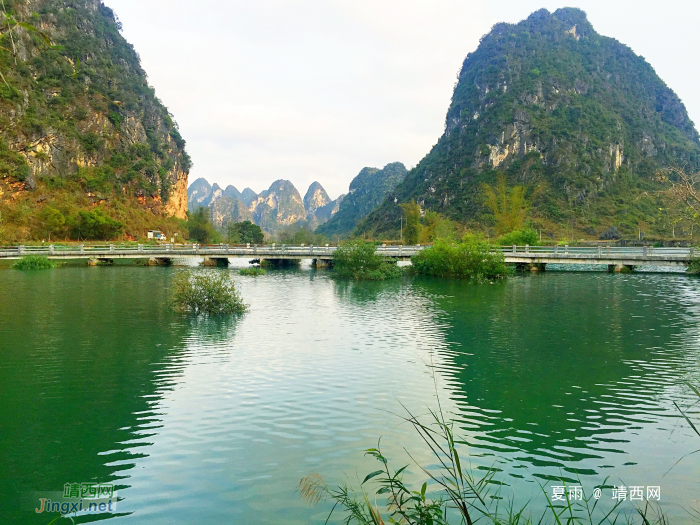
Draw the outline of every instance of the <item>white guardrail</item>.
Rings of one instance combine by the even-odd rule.
[[[274,255],[303,256],[331,256],[338,247],[328,246],[270,244],[266,245],[232,245],[166,244],[150,245],[138,244],[70,245],[51,244],[35,246],[16,246],[0,247],[0,257],[20,257],[26,255],[42,255],[58,257],[80,256],[108,258],[110,254],[122,256],[134,255],[136,257],[155,256],[170,257],[185,256],[230,255],[270,256]],[[664,257],[689,259],[700,256],[700,250],[693,247],[688,248],[626,247],[593,246],[585,247],[558,246],[506,246],[497,248],[507,256],[514,255],[521,257],[553,256],[559,258],[587,256],[589,258],[629,257],[659,259]],[[425,246],[389,245],[378,245],[377,253],[390,257],[410,257],[426,247]]]

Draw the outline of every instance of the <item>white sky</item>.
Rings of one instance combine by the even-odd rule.
[[[577,4],[524,0],[205,0],[190,3],[178,0],[104,0],[122,20],[124,37],[135,46],[157,94],[177,120],[194,163],[189,182],[203,176],[210,182],[262,191],[278,178],[291,180],[303,196],[310,183],[317,179],[333,198],[347,191],[349,182],[365,166],[381,167],[397,160],[412,168],[440,137],[458,70],[467,54],[477,48],[479,38],[498,22],[516,23],[541,7],[553,10],[567,5],[583,8],[597,32],[618,39],[646,58],[671,88],[683,99],[694,122],[700,121],[700,74],[696,54],[700,46],[700,0],[579,0]]]

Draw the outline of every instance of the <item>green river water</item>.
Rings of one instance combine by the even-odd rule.
[[[517,277],[491,285],[423,279],[357,284],[333,281],[326,272],[303,268],[236,279],[251,311],[238,318],[216,320],[181,317],[168,309],[170,283],[178,268],[106,267],[67,267],[33,273],[0,269],[0,523],[48,524],[55,516],[23,510],[23,498],[34,492],[62,491],[67,482],[115,483],[119,494],[118,513],[75,520],[113,519],[125,524],[323,524],[330,507],[326,502],[311,508],[295,492],[299,478],[317,471],[330,483],[355,483],[378,466],[361,452],[382,438],[382,448],[396,468],[411,462],[404,449],[429,468],[434,462],[414,431],[400,421],[401,404],[419,414],[436,405],[436,392],[464,441],[463,460],[477,469],[497,467],[502,496],[541,509],[546,501],[538,484],[561,478],[590,490],[609,475],[612,485],[661,486],[661,504],[677,524],[694,521],[687,510],[700,507],[698,484],[700,454],[687,457],[666,473],[683,455],[700,448],[700,441],[672,403],[699,415],[685,381],[700,383],[700,280],[677,274],[547,273]],[[406,476],[411,483],[423,483],[420,471],[413,465]],[[611,491],[603,490],[602,501],[611,500]]]

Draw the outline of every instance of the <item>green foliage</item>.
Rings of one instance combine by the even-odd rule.
[[[445,218],[437,212],[431,211],[426,211],[423,221],[423,225],[419,237],[419,241],[423,244],[429,244],[438,239],[447,239],[451,240],[455,238],[458,226],[455,222]]]
[[[76,217],[71,217],[70,221],[72,229],[72,238],[80,240],[110,240],[115,238],[122,233],[124,224],[119,221],[113,219],[105,214],[99,209],[92,211],[79,211]]]
[[[225,270],[200,270],[198,271],[182,271],[177,274],[173,282],[173,294],[172,307],[177,311],[183,313],[214,315],[234,314],[246,312],[247,308],[239,294],[229,271]]]
[[[376,244],[357,239],[348,242],[338,248],[333,254],[333,271],[336,276],[356,280],[384,280],[389,278],[400,277],[404,272],[393,262],[387,261],[385,257],[376,254]]]
[[[244,222],[233,223],[229,223],[227,227],[227,238],[229,243],[234,244],[262,244],[264,240],[264,235],[261,228],[250,221],[242,221]]]
[[[526,229],[513,231],[497,239],[495,244],[501,246],[514,246],[512,245],[523,246],[527,245],[534,246],[538,245],[538,233],[534,230],[530,228],[524,228]]]
[[[252,266],[248,268],[244,268],[239,270],[239,274],[243,276],[256,276],[265,275],[265,269],[258,266]]]
[[[6,143],[0,137],[0,177],[10,176],[20,181],[24,181],[30,174],[30,169],[24,157],[18,153],[12,150],[10,150]]]
[[[63,231],[66,221],[65,216],[58,210],[48,205],[39,212],[38,217],[40,220],[46,235],[50,239],[51,235]]]
[[[56,264],[44,256],[29,255],[24,257],[13,264],[12,268],[18,270],[38,270],[55,268]]]
[[[447,278],[461,278],[472,279],[478,282],[493,279],[504,278],[510,273],[501,252],[492,250],[492,246],[482,239],[468,234],[460,243],[438,239],[432,247],[422,250],[411,258],[413,273],[420,275],[426,275]]]
[[[700,257],[697,257],[692,259],[688,265],[686,272],[689,274],[696,275],[700,275]]]
[[[487,184],[482,184],[485,204],[494,216],[497,233],[507,233],[521,229],[530,206],[525,197],[525,188],[522,186],[515,186],[508,190],[505,176],[501,174],[497,179],[497,183],[494,188]]]
[[[208,244],[220,242],[220,236],[213,226],[210,221],[210,212],[209,208],[199,208],[192,212],[188,212],[188,222],[187,227],[189,235],[189,239],[201,244]]]
[[[421,210],[419,205],[413,200],[411,202],[402,204],[400,206],[404,214],[405,224],[403,228],[403,238],[406,243],[410,245],[414,245],[417,244],[421,228],[420,220],[421,216]]]

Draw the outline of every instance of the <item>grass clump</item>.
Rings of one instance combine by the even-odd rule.
[[[356,280],[384,280],[390,278],[400,277],[404,272],[396,266],[396,261],[390,260],[376,253],[376,247],[374,243],[366,242],[360,239],[355,239],[341,246],[333,253],[333,271],[336,276]]]
[[[471,235],[466,235],[460,243],[444,240],[437,240],[434,245],[421,251],[412,257],[412,270],[415,274],[449,278],[473,279],[480,282],[500,278],[505,278],[510,273],[503,254],[497,251],[493,251],[491,245],[482,239]]]
[[[29,255],[22,258],[12,265],[12,268],[18,270],[39,270],[55,268],[56,264],[44,256]]]
[[[265,269],[258,266],[252,266],[248,268],[244,268],[239,270],[239,274],[243,276],[254,276],[265,275]]]
[[[181,271],[175,278],[173,284],[173,298],[172,305],[174,310],[183,313],[214,315],[234,314],[246,312],[247,307],[243,302],[228,271],[206,270],[202,271]]]

